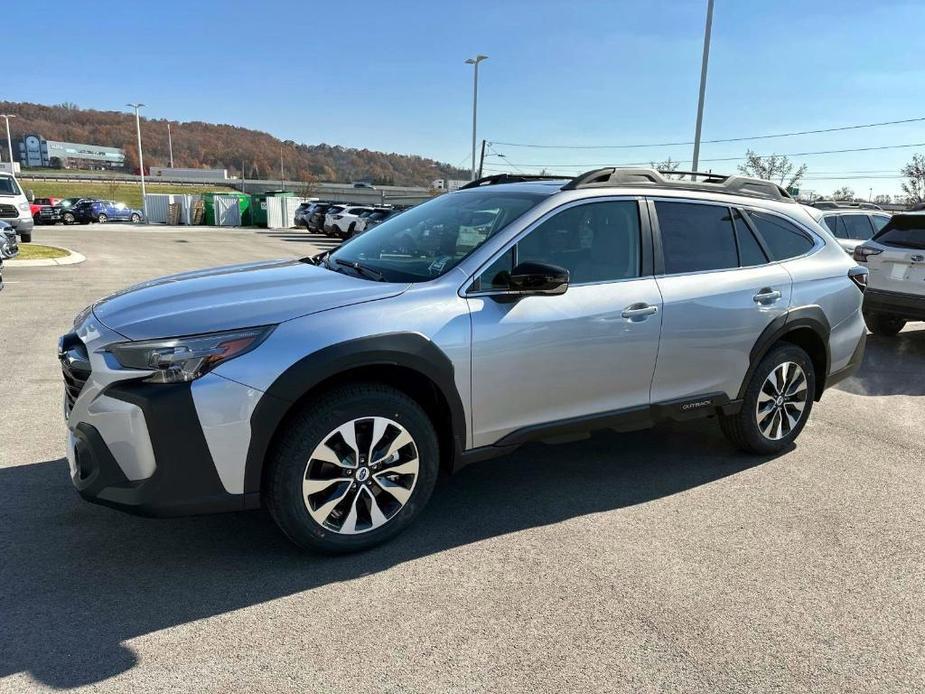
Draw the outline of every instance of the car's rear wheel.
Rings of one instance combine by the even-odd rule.
[[[902,330],[906,323],[904,319],[897,317],[884,314],[869,312],[864,312],[864,318],[868,328],[872,333],[882,336],[894,336]]]
[[[138,213],[133,213],[131,216],[130,221],[133,223],[138,223],[141,221],[141,217]]]
[[[271,453],[264,494],[271,515],[286,535],[299,546],[325,552],[345,552],[361,550],[383,542],[404,529],[424,507],[433,490],[438,470],[438,446],[434,428],[425,412],[415,401],[394,388],[373,383],[347,386],[328,393],[290,418]]]
[[[97,216],[97,222],[102,223],[106,223],[108,220],[107,214],[101,213]]]
[[[812,408],[815,389],[815,371],[811,360],[804,350],[794,344],[780,343],[768,352],[754,371],[745,392],[741,408],[735,415],[720,415],[720,425],[723,432],[731,442],[743,451],[760,454],[773,454],[786,449],[797,437],[806,423]]]

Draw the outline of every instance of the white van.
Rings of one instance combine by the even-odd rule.
[[[16,179],[9,173],[0,173],[0,219],[10,224],[18,233],[22,242],[30,242],[34,224],[31,212],[30,203]]]

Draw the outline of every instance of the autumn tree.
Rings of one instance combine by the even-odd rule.
[[[779,155],[775,154],[764,156],[758,154],[749,149],[746,154],[746,162],[737,168],[741,173],[754,177],[772,181],[783,187],[787,188],[798,185],[806,173],[807,167],[805,163],[798,167],[785,155]]]
[[[906,179],[901,185],[901,188],[905,194],[909,202],[913,204],[921,202],[925,199],[925,156],[919,154],[915,154],[911,161],[902,168],[901,173]]]

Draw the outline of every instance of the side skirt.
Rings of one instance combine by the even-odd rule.
[[[525,443],[536,441],[558,443],[578,440],[594,431],[608,429],[625,432],[649,428],[662,421],[681,421],[710,417],[718,414],[735,415],[741,408],[742,400],[731,400],[724,393],[710,393],[705,395],[579,417],[566,419],[527,427],[511,432],[492,445],[467,450],[459,453],[453,466],[454,472],[469,464],[509,454]]]

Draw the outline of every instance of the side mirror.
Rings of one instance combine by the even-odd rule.
[[[26,189],[26,195],[27,199],[30,203],[34,202],[35,197],[34,193],[32,189],[28,189],[27,191]]]
[[[566,292],[569,282],[569,271],[559,266],[545,263],[527,261],[520,263],[512,270],[509,284],[511,293],[521,295],[560,295]]]

